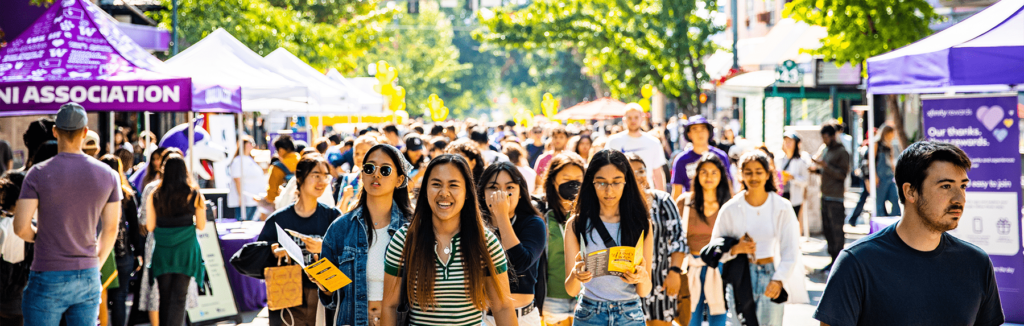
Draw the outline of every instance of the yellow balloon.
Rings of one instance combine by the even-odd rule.
[[[396,92],[395,91],[394,87],[390,84],[385,83],[385,84],[380,85],[380,89],[379,92],[383,95],[389,96],[394,94]]]
[[[399,98],[404,100],[404,99],[406,95],[406,90],[401,86],[396,86],[395,88],[394,86],[395,93],[394,98]]]
[[[393,95],[391,99],[389,102],[389,108],[392,110],[396,111],[404,109],[405,105],[405,104],[404,100],[396,100],[394,96]]]
[[[386,71],[385,76],[386,80],[389,82],[393,81],[397,76],[397,70],[393,67],[389,66]]]
[[[377,75],[381,75],[386,71],[389,66],[387,62],[383,60],[381,60],[377,62],[376,67]]]
[[[545,93],[542,98],[544,101],[548,101],[552,99],[553,99],[553,95],[550,93]]]
[[[649,112],[651,104],[650,99],[646,98],[639,100],[638,104],[643,108],[644,112]]]
[[[440,107],[440,108],[436,110],[431,112],[431,118],[435,121],[444,121],[447,116],[449,112],[448,108],[446,107]]]
[[[653,94],[653,86],[648,84],[643,86],[642,85],[641,94],[646,100],[646,98],[650,98]]]

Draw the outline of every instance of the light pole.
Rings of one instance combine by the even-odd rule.
[[[732,68],[739,70],[738,59],[737,45],[738,39],[738,0],[731,0],[731,8],[732,34],[732,43],[733,63]]]
[[[172,56],[177,54],[179,49],[178,44],[178,33],[177,35],[178,27],[178,9],[177,0],[172,0],[172,29],[171,33],[172,37]]]

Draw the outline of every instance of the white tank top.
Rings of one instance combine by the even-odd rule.
[[[385,254],[390,238],[387,227],[374,230],[373,241],[368,252],[367,263],[368,301],[382,301],[384,284],[383,286],[385,272],[384,271]]]

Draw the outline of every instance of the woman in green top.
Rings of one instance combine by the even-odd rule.
[[[159,325],[183,325],[185,318],[187,293],[191,279],[202,282],[204,272],[202,256],[195,230],[204,230],[206,221],[206,212],[205,199],[192,182],[183,158],[177,154],[171,154],[163,159],[163,176],[146,202],[146,227],[154,236],[155,244],[151,261],[152,277],[156,278],[160,296],[159,305]]]
[[[404,281],[410,310],[409,323],[415,325],[475,326],[481,324],[484,311],[489,309],[501,326],[518,325],[511,296],[505,256],[498,238],[485,228],[481,219],[471,171],[466,161],[458,155],[444,154],[432,160],[423,173],[423,182],[410,224],[397,232],[391,240],[386,252],[382,325],[389,326],[398,325],[397,310],[401,300],[401,288]]]
[[[585,169],[585,163],[582,157],[573,152],[565,151],[554,157],[550,162],[550,166],[543,178],[543,187],[547,204],[550,209],[545,215],[548,237],[547,260],[547,291],[543,307],[543,318],[546,325],[571,324],[575,303],[575,298],[567,293],[564,286],[565,274],[565,266],[563,242],[563,235],[566,221],[582,182]]]

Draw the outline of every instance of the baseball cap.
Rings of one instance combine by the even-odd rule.
[[[782,135],[786,138],[790,138],[797,141],[800,141],[801,139],[796,133],[789,131],[791,132],[787,132]]]
[[[84,107],[83,107],[77,103],[71,102],[72,103],[67,103],[61,106],[57,114],[55,122],[55,127],[64,130],[68,130],[68,131],[81,129],[87,126],[88,120]]]
[[[99,135],[94,131],[90,130],[89,129],[83,142],[83,150],[95,149],[99,149],[99,141],[100,143]]]
[[[714,127],[707,119],[700,115],[694,115],[689,118],[686,123],[684,130],[683,136],[687,141],[691,141],[687,134],[691,126],[699,124],[704,124],[708,130],[710,136],[714,136]]]
[[[407,150],[417,151],[422,150],[423,146],[423,142],[421,138],[417,135],[413,135],[405,139],[405,146]]]

